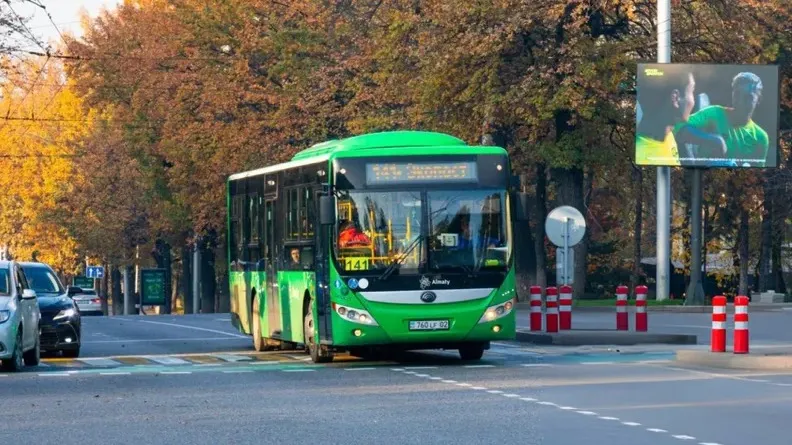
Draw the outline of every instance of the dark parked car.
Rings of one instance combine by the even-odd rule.
[[[40,322],[40,347],[42,351],[53,352],[61,351],[65,357],[79,357],[81,342],[81,315],[79,309],[55,273],[46,263],[22,262],[20,265],[30,288],[36,292],[41,315]]]

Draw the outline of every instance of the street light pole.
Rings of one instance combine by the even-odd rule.
[[[671,192],[671,175],[670,166],[657,167],[657,207],[656,223],[657,227],[656,244],[656,300],[664,300],[669,298],[670,284],[670,232],[672,205]],[[658,63],[671,63],[671,7],[670,0],[657,0],[657,15]]]

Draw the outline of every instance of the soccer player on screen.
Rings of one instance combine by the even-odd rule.
[[[726,151],[723,157],[731,162],[733,166],[749,161],[761,165],[765,164],[769,148],[769,138],[767,132],[752,120],[753,114],[761,98],[763,86],[761,79],[755,73],[741,72],[734,77],[732,83],[732,107],[713,105],[705,108],[691,115],[686,125],[680,125],[675,130],[675,136],[681,145],[692,140],[691,131],[695,129],[723,137],[726,145]]]
[[[675,166],[680,165],[677,143],[672,130],[675,124],[686,121],[690,115],[695,103],[694,93],[695,81],[692,73],[666,71],[660,75],[648,74],[644,72],[638,72],[640,89],[639,94],[641,107],[645,111],[636,131],[636,165],[662,165]]]

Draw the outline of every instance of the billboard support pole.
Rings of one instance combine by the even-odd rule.
[[[702,169],[694,167],[692,171],[691,202],[691,265],[690,280],[685,301],[685,305],[705,305],[705,298],[702,281],[702,220],[701,216],[702,212]]]
[[[669,298],[670,284],[670,230],[672,203],[671,196],[671,175],[670,166],[657,167],[657,181],[656,250],[656,300],[665,300]],[[670,0],[657,0],[658,63],[671,63],[671,7]]]

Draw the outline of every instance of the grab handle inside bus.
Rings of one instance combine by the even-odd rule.
[[[336,223],[335,213],[336,205],[335,200],[335,196],[321,196],[319,202],[320,206],[319,213],[320,225],[332,225]]]

